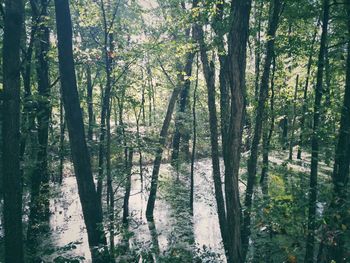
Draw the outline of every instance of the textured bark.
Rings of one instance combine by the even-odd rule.
[[[72,47],[72,27],[68,0],[55,0],[55,4],[58,44],[59,67],[61,80],[62,94],[69,136],[71,151],[78,187],[78,191],[88,235],[89,244],[92,254],[93,262],[109,262],[102,258],[101,251],[98,250],[97,247],[106,245],[106,239],[102,230],[102,209],[96,192],[91,169],[91,164],[85,137],[84,127],[82,113],[80,106],[77,88]]]
[[[251,230],[250,231],[251,219],[251,212],[253,192],[257,170],[258,148],[260,142],[265,109],[265,104],[268,97],[268,86],[270,75],[270,69],[272,61],[274,55],[275,37],[282,8],[282,0],[272,0],[270,4],[270,13],[271,15],[269,21],[267,34],[268,36],[268,40],[266,44],[266,55],[264,65],[263,74],[261,80],[258,105],[256,111],[255,126],[253,139],[249,158],[247,166],[248,170],[247,189],[246,188],[245,202],[244,219],[242,231],[243,252],[245,258],[248,248],[249,238]]]
[[[317,72],[314,107],[313,118],[312,143],[311,166],[309,189],[309,193],[308,195],[309,199],[308,210],[308,233],[306,242],[306,246],[305,263],[309,263],[314,262],[314,253],[316,221],[316,213],[317,191],[318,160],[319,150],[319,132],[321,105],[321,103],[323,88],[324,56],[326,47],[328,30],[329,12],[329,0],[324,0],[323,5],[323,12],[322,31],[320,43],[320,47],[318,59]]]
[[[4,30],[3,45],[3,80],[2,135],[2,167],[4,206],[4,223],[5,262],[10,263],[20,263],[24,261],[23,256],[22,217],[22,194],[20,164],[20,68],[20,44],[23,22],[24,6],[22,0],[5,0]]]
[[[225,174],[225,191],[227,218],[227,223],[230,246],[228,262],[244,262],[245,258],[244,251],[242,251],[241,221],[241,213],[239,197],[239,187],[238,183],[241,151],[243,123],[244,123],[245,102],[245,80],[246,58],[246,50],[248,38],[250,12],[251,8],[251,0],[240,0],[238,1],[232,1],[231,10],[232,23],[228,38],[228,60],[230,73],[229,78],[231,97],[230,120],[230,124],[228,129],[229,137],[227,142],[224,146]]]

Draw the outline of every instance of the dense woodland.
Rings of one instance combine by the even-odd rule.
[[[0,0],[0,57],[1,180],[0,261],[8,263],[35,262],[226,262],[230,263],[257,262],[306,262],[337,263],[350,262],[350,201],[349,180],[350,144],[350,0],[64,0]]]

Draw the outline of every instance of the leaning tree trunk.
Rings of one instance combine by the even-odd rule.
[[[20,263],[24,261],[23,256],[22,219],[22,194],[20,166],[20,91],[20,42],[23,24],[24,5],[22,0],[5,0],[4,30],[3,43],[3,79],[2,132],[2,167],[4,206],[4,226],[5,262],[10,263]]]
[[[151,182],[150,192],[146,210],[146,217],[148,221],[153,221],[153,214],[156,198],[158,183],[158,179],[161,162],[169,127],[172,116],[177,98],[181,90],[181,86],[175,86],[170,98],[165,118],[164,119],[159,138],[159,146],[156,152],[156,156],[154,161]]]
[[[314,260],[314,253],[316,222],[316,213],[317,191],[318,160],[319,150],[319,132],[321,104],[322,95],[323,89],[324,57],[327,39],[328,30],[329,12],[329,0],[324,0],[323,5],[323,12],[322,31],[320,43],[320,48],[318,60],[317,71],[314,108],[313,117],[312,149],[311,160],[311,167],[309,188],[309,192],[308,197],[309,197],[308,212],[308,233],[306,242],[306,246],[305,263],[312,263]]]
[[[271,11],[270,12],[271,16],[269,22],[267,34],[268,36],[268,40],[266,44],[266,55],[264,65],[263,74],[261,80],[259,98],[258,104],[256,112],[254,135],[251,148],[250,155],[248,162],[248,173],[247,186],[245,198],[245,202],[244,219],[242,231],[243,252],[245,257],[248,249],[249,237],[251,232],[250,228],[251,220],[251,212],[253,191],[256,178],[258,153],[258,148],[261,137],[263,120],[265,109],[265,105],[268,95],[268,86],[270,74],[270,69],[274,53],[275,37],[282,8],[282,0],[272,0],[270,6]]]
[[[89,245],[92,253],[93,262],[107,262],[102,257],[101,252],[97,247],[106,245],[106,239],[102,229],[102,209],[96,192],[91,169],[91,164],[85,137],[84,127],[82,113],[80,106],[75,74],[75,70],[72,47],[72,26],[68,0],[55,0],[55,5],[57,29],[59,66],[63,100],[69,136],[71,151],[78,187],[78,191],[81,202],[84,219],[87,229]]]

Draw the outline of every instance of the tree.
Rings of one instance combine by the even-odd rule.
[[[326,214],[327,228],[320,247],[318,262],[329,262],[333,261],[338,262],[346,262],[349,258],[346,254],[345,244],[346,234],[343,228],[349,225],[347,211],[347,199],[349,195],[347,188],[349,180],[350,150],[350,45],[348,44],[347,48],[346,71],[345,90],[343,104],[341,111],[341,117],[338,135],[338,142],[336,147],[333,174],[333,194],[329,209]],[[346,6],[348,34],[350,33],[350,1],[345,1]],[[334,237],[330,240],[327,240],[329,236]]]
[[[48,2],[45,0],[38,1],[32,0],[31,4],[33,16],[33,21],[38,21],[38,38],[35,44],[36,64],[36,68],[39,96],[37,110],[38,136],[38,148],[36,162],[36,166],[31,176],[31,209],[29,218],[28,239],[33,246],[35,244],[36,228],[41,219],[48,219],[49,213],[48,189],[49,185],[48,158],[47,152],[48,144],[49,121],[51,116],[50,93],[51,86],[49,76],[48,53],[50,46],[49,34],[50,34],[47,24],[44,20],[48,13]]]
[[[55,0],[55,5],[57,29],[59,65],[63,101],[66,117],[71,151],[78,187],[79,194],[83,211],[85,224],[87,229],[89,244],[92,254],[92,258],[94,262],[106,262],[103,258],[98,248],[106,245],[106,240],[102,230],[102,209],[96,192],[91,169],[90,159],[86,143],[82,114],[80,107],[76,81],[72,47],[72,27],[68,0]]]
[[[2,161],[4,208],[5,258],[5,262],[9,262],[19,263],[24,262],[22,229],[22,192],[19,153],[20,155],[20,64],[20,43],[23,23],[24,6],[22,0],[6,0],[5,5],[3,49],[3,86],[2,125]]]
[[[245,205],[244,220],[242,232],[242,239],[245,253],[247,252],[248,240],[250,235],[251,213],[253,190],[256,178],[257,169],[258,149],[259,143],[261,138],[262,130],[265,108],[265,104],[268,97],[268,90],[270,75],[270,69],[274,54],[276,32],[278,27],[279,17],[280,17],[283,5],[283,1],[279,0],[273,0],[270,4],[270,16],[267,34],[268,38],[266,45],[266,55],[264,65],[263,74],[261,80],[258,104],[256,112],[254,135],[251,147],[250,156],[248,162],[248,176],[246,193],[245,198]]]
[[[323,0],[323,7],[322,30],[321,36],[319,55],[318,54],[317,72],[315,92],[315,98],[313,114],[312,146],[311,161],[311,167],[309,187],[308,219],[308,231],[306,243],[305,263],[314,262],[314,245],[315,241],[316,219],[317,186],[318,168],[319,146],[319,132],[321,107],[321,103],[323,88],[323,76],[325,55],[325,51],[327,40],[328,31],[329,11],[329,0]]]

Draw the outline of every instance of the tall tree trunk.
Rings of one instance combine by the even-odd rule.
[[[110,125],[111,119],[111,107],[107,108],[106,119],[106,164],[107,186],[107,198],[109,225],[109,237],[110,241],[109,243],[111,258],[114,259],[114,250],[115,244],[114,240],[115,236],[115,226],[114,228],[115,222],[114,203],[114,199],[113,180],[111,172],[111,129]]]
[[[106,74],[106,85],[105,89],[103,93],[102,101],[101,120],[100,126],[99,147],[98,175],[97,182],[98,180],[97,187],[97,195],[101,203],[102,194],[103,178],[104,177],[103,172],[103,168],[105,156],[105,152],[106,144],[105,146],[106,126],[106,115],[110,105],[111,87],[112,57],[110,54],[114,51],[113,42],[113,33],[110,33],[109,27],[107,23],[107,15],[104,4],[103,0],[101,0],[101,7],[103,19],[104,39],[103,51],[104,55],[105,63],[104,65]]]
[[[208,98],[209,121],[210,131],[211,153],[213,176],[215,192],[215,200],[216,198],[218,216],[220,229],[226,255],[228,258],[228,251],[229,249],[227,241],[227,226],[226,217],[225,204],[222,187],[222,183],[220,169],[219,155],[218,132],[218,124],[216,107],[215,90],[215,68],[213,64],[209,62],[207,52],[207,48],[204,39],[204,32],[202,26],[198,24],[194,24],[194,39],[198,42],[200,50],[200,55],[202,63],[204,76],[206,82]],[[193,8],[197,8],[198,4],[198,0],[193,0]]]
[[[305,82],[303,100],[301,117],[300,122],[300,130],[299,141],[298,146],[297,159],[301,160],[301,155],[304,141],[305,125],[305,116],[307,109],[307,97],[309,82],[310,77],[311,73],[312,60],[314,52],[314,45],[316,40],[317,32],[319,26],[318,23],[314,33],[310,49],[310,51],[307,66],[307,73]]]
[[[169,127],[172,116],[177,98],[181,90],[181,86],[175,86],[170,98],[166,114],[163,123],[160,133],[159,140],[159,146],[156,152],[155,160],[154,160],[151,180],[151,184],[149,198],[147,204],[146,213],[146,217],[148,221],[153,221],[153,214],[156,198],[158,183],[158,179],[161,162]]]
[[[350,151],[350,44],[348,43],[347,49],[346,72],[345,89],[343,105],[341,112],[341,116],[337,146],[335,152],[335,159],[332,180],[333,178],[333,196],[328,211],[326,211],[327,230],[320,247],[318,262],[331,262],[344,263],[349,261],[349,257],[346,250],[345,241],[347,237],[346,234],[350,225],[348,211],[349,208],[347,202],[349,195],[348,187],[349,179]],[[350,33],[350,0],[346,0],[345,3],[347,14],[347,23],[348,33]],[[334,237],[331,239],[328,237]]]
[[[297,75],[296,80],[294,96],[293,105],[293,116],[291,130],[291,135],[289,147],[289,160],[292,160],[293,158],[293,152],[294,140],[295,130],[296,114],[297,114],[296,109],[298,91],[299,81],[299,75]]]
[[[229,80],[231,95],[231,103],[230,122],[228,130],[229,137],[224,147],[225,177],[225,191],[228,233],[230,246],[228,262],[244,262],[246,257],[242,248],[241,221],[241,210],[239,198],[239,187],[238,183],[241,152],[242,136],[245,108],[245,80],[246,58],[246,49],[248,38],[251,4],[251,0],[240,0],[238,1],[232,1],[231,10],[232,23],[228,38],[228,46]]]
[[[31,133],[33,128],[35,124],[35,117],[33,113],[34,108],[32,103],[33,101],[31,87],[32,65],[32,61],[34,46],[34,40],[38,25],[38,22],[34,15],[32,17],[32,23],[29,43],[25,53],[24,62],[25,64],[24,69],[22,74],[23,78],[24,93],[23,104],[23,111],[21,121],[21,130],[20,153],[20,162],[23,163],[27,143],[27,139],[31,137]],[[21,176],[23,176],[23,164],[21,170]]]
[[[63,179],[63,175],[65,151],[64,147],[65,131],[65,122],[63,104],[62,90],[60,87],[60,133],[59,152],[59,176],[58,180],[59,184],[62,184]]]
[[[123,223],[127,225],[128,224],[129,212],[129,202],[131,190],[131,185],[132,167],[133,155],[134,151],[132,147],[130,147],[127,152],[126,158],[128,159],[124,161],[126,161],[125,164],[126,164],[125,171],[126,180],[125,187],[125,191],[123,207]]]
[[[86,66],[87,86],[87,96],[88,116],[88,131],[87,138],[90,143],[92,142],[93,138],[93,127],[94,123],[93,110],[93,90],[91,72],[91,66],[89,65]]]
[[[51,116],[50,93],[49,67],[47,54],[50,48],[49,29],[44,21],[42,21],[42,18],[48,15],[48,0],[31,0],[32,11],[34,20],[37,20],[39,25],[37,35],[38,39],[35,44],[36,62],[36,68],[39,98],[37,104],[38,141],[38,148],[37,152],[36,165],[32,174],[31,175],[31,206],[29,218],[28,235],[28,244],[34,248],[35,240],[38,234],[37,227],[41,220],[48,220],[49,214],[49,202],[48,198],[49,178],[47,154],[48,143],[49,121]]]
[[[4,29],[3,46],[2,50],[3,54],[3,81],[2,134],[2,168],[4,203],[4,228],[5,258],[5,262],[10,263],[14,262],[19,263],[24,262],[22,230],[22,194],[20,164],[20,85],[20,43],[23,24],[24,5],[22,0],[6,0],[5,3]]]
[[[328,29],[329,13],[329,0],[324,0],[323,5],[323,12],[322,31],[320,43],[320,49],[318,58],[317,73],[315,93],[315,98],[313,118],[312,148],[311,161],[310,183],[309,187],[309,191],[308,198],[309,196],[308,214],[308,233],[306,243],[306,247],[305,262],[308,263],[314,262],[314,253],[316,221],[316,213],[317,191],[318,160],[319,148],[319,127],[323,84],[324,58],[325,51],[327,40]]]
[[[173,163],[178,163],[179,154],[181,137],[184,138],[185,134],[182,134],[181,130],[185,130],[179,126],[186,126],[184,115],[186,109],[191,83],[189,78],[192,74],[192,67],[193,61],[195,54],[194,52],[187,53],[186,64],[184,68],[185,75],[180,75],[179,85],[183,85],[180,95],[179,109],[176,116],[175,121],[175,131],[172,144],[173,149],[171,158]],[[185,76],[188,77],[185,80]]]
[[[194,203],[194,165],[196,153],[197,133],[197,119],[196,112],[197,96],[199,69],[199,55],[197,55],[196,72],[196,78],[194,90],[193,95],[193,104],[192,108],[193,124],[193,136],[192,141],[193,139],[192,146],[191,161],[190,182],[190,210],[192,215],[193,215]]]
[[[242,231],[243,252],[244,258],[247,252],[249,242],[251,219],[251,212],[253,191],[256,178],[258,154],[258,148],[261,137],[263,120],[265,109],[265,105],[268,95],[268,86],[270,74],[270,69],[274,53],[276,31],[278,27],[279,19],[282,8],[282,0],[271,0],[270,5],[270,12],[271,16],[269,20],[267,35],[269,36],[266,45],[266,55],[264,65],[263,74],[261,80],[259,98],[258,104],[256,112],[254,135],[251,148],[250,155],[248,162],[248,173],[247,186],[245,198],[245,202],[244,219]]]
[[[264,5],[264,1],[260,0],[260,4],[259,1],[256,1],[255,6],[255,11],[257,15],[256,21],[257,25],[256,35],[254,41],[255,39],[255,81],[254,86],[255,84],[255,90],[254,97],[257,102],[258,102],[259,94],[260,72],[261,56],[261,33],[262,13]]]
[[[260,183],[264,196],[268,196],[268,180],[269,160],[269,156],[271,141],[274,129],[275,123],[274,101],[275,99],[274,81],[275,77],[276,65],[275,57],[274,55],[273,61],[273,65],[271,79],[270,90],[271,88],[270,105],[270,126],[268,131],[266,130],[265,134],[263,137],[263,159],[262,170],[261,174]]]
[[[84,127],[82,113],[80,106],[75,74],[75,70],[72,47],[72,26],[68,0],[55,0],[55,6],[57,30],[59,66],[61,82],[63,100],[67,123],[72,157],[78,186],[78,191],[88,235],[89,244],[92,254],[93,262],[109,262],[102,258],[101,252],[97,247],[106,245],[106,238],[101,228],[102,224],[102,209],[96,192],[91,169],[91,164],[85,137]]]

